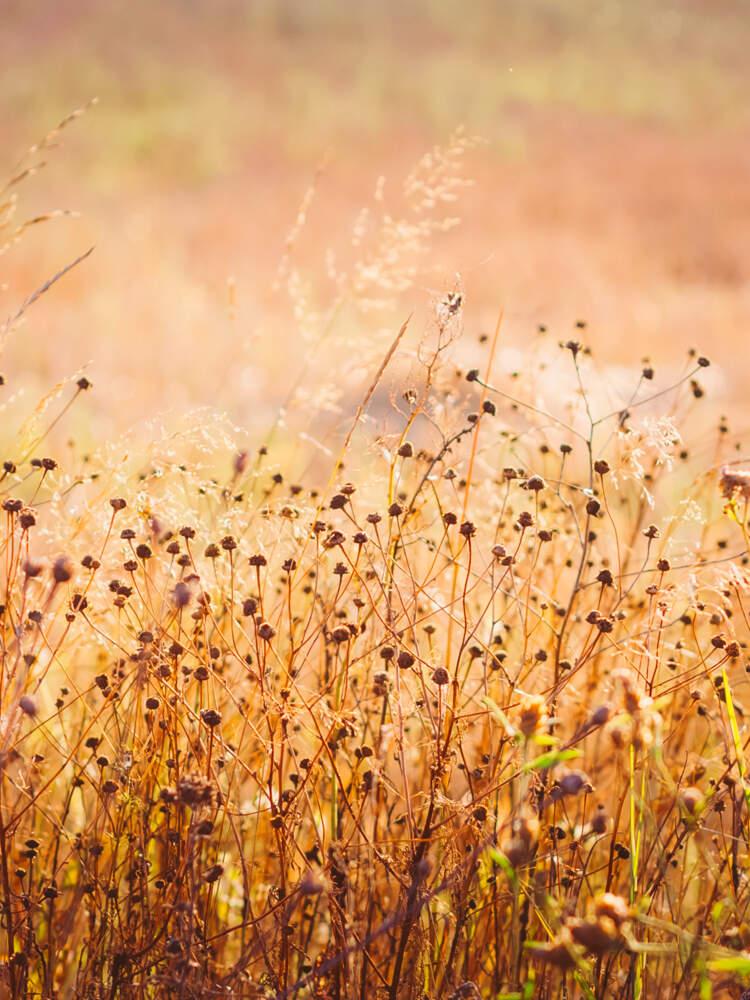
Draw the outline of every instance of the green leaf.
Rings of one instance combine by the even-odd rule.
[[[518,880],[515,869],[506,856],[500,851],[495,848],[490,848],[489,854],[493,861],[503,870],[512,886],[516,888]]]
[[[548,733],[539,732],[532,735],[532,740],[535,744],[545,746],[554,746],[559,742],[558,738]]]
[[[742,976],[746,976],[750,975],[750,955],[739,955],[711,960],[707,962],[707,966],[711,971],[733,973]]]
[[[542,754],[523,765],[523,771],[526,772],[537,770],[546,770],[566,761],[576,759],[582,757],[582,752],[577,749],[568,749],[566,750],[555,750]]]

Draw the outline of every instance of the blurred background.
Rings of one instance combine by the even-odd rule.
[[[365,367],[411,311],[417,334],[428,326],[436,302],[451,289],[464,295],[464,325],[472,339],[491,330],[504,307],[503,344],[522,347],[544,323],[554,341],[570,336],[580,319],[601,365],[681,365],[688,347],[696,346],[720,364],[723,394],[742,399],[748,373],[747,333],[750,319],[750,18],[746,0],[309,0],[44,0],[0,0],[0,113],[4,177],[12,177],[26,150],[74,108],[99,101],[59,135],[60,145],[30,157],[48,165],[18,188],[19,220],[56,208],[73,211],[32,229],[0,261],[0,306],[8,315],[40,282],[92,244],[96,252],[35,306],[6,346],[5,377],[24,375],[27,391],[41,391],[85,365],[98,390],[92,412],[105,434],[146,416],[208,405],[224,409],[245,427],[261,423],[296,391],[299,405],[316,367],[358,390]],[[449,143],[459,125],[466,131],[454,158],[471,186],[455,183],[438,206],[441,220],[461,218],[461,225],[435,225],[425,246],[414,249],[397,225],[416,216],[407,203],[410,172],[427,149]],[[402,281],[391,281],[381,303],[342,301],[347,276],[368,269],[360,231],[367,206],[375,240],[398,240]],[[331,410],[344,407],[332,393]]]

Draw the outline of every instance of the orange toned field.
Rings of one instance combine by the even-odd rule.
[[[287,235],[308,184],[318,189],[294,257],[317,305],[330,303],[325,251],[334,249],[344,270],[357,258],[350,248],[351,228],[380,176],[386,177],[386,208],[396,212],[401,181],[426,149],[447,139],[458,125],[487,141],[468,155],[465,174],[475,181],[455,206],[463,225],[436,241],[411,288],[388,319],[390,323],[461,281],[473,327],[490,330],[499,306],[505,307],[504,342],[520,346],[542,322],[562,337],[579,317],[589,322],[600,362],[631,362],[645,353],[670,364],[687,344],[711,343],[733,393],[742,395],[744,337],[750,318],[748,283],[748,19],[742,2],[629,3],[478,2],[468,17],[454,3],[419,0],[413,4],[239,3],[221,0],[208,4],[4,3],[0,51],[5,69],[0,105],[6,168],[69,111],[98,96],[99,105],[65,139],[65,147],[26,193],[28,213],[64,208],[81,213],[30,235],[25,247],[6,267],[8,305],[31,290],[40,273],[52,272],[91,244],[98,247],[88,266],[35,311],[35,324],[13,348],[13,364],[36,374],[40,391],[89,360],[118,396],[138,402],[138,413],[219,402],[245,424],[281,397],[277,344],[296,336],[285,296],[271,291]],[[377,322],[351,322],[348,337],[364,339]],[[121,412],[118,428],[131,424],[131,413]],[[59,349],[37,350],[50,337]]]
[[[750,983],[749,481],[744,335],[749,312],[747,47],[750,25],[743,3],[441,2],[331,2],[6,3],[2,5],[0,106],[8,183],[0,199],[0,406],[0,996],[31,998],[238,998],[379,1000],[746,1000]]]

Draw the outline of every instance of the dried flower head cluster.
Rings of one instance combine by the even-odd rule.
[[[467,372],[451,354],[461,296],[448,294],[378,437],[368,435],[364,417],[393,355],[407,342],[405,324],[351,415],[351,431],[333,447],[327,476],[296,465],[283,434],[254,445],[232,443],[218,423],[154,444],[148,455],[122,460],[119,443],[105,442],[82,462],[68,462],[54,430],[64,410],[92,385],[82,377],[27,445],[11,442],[0,483],[0,919],[3,986],[14,996],[426,997],[707,996],[750,968],[748,924],[747,627],[746,519],[736,504],[729,519],[716,499],[746,497],[743,473],[723,470],[719,489],[675,431],[675,413],[700,404],[696,377],[708,362],[693,358],[686,375],[662,389],[651,367],[613,413],[598,405],[585,347],[571,339],[516,378],[481,354]],[[433,155],[409,184],[420,205],[452,196],[444,163]],[[542,393],[553,357],[558,387],[572,382],[570,398]],[[726,461],[732,441],[722,421],[714,448]]]

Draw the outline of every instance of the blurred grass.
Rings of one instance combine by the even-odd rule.
[[[439,241],[404,313],[425,305],[460,273],[474,329],[492,329],[499,305],[505,306],[505,337],[526,338],[539,322],[567,330],[581,315],[597,328],[600,356],[606,364],[641,351],[669,361],[693,338],[717,342],[717,362],[731,362],[731,378],[739,387],[744,373],[736,361],[750,317],[750,259],[746,251],[750,204],[746,193],[750,28],[745,0],[632,0],[474,0],[470,6],[451,0],[252,0],[167,0],[161,2],[6,0],[2,7],[0,108],[6,175],[19,155],[69,111],[98,96],[96,111],[64,134],[65,149],[23,193],[24,215],[59,207],[80,210],[80,218],[57,221],[4,261],[0,305],[22,301],[39,280],[95,242],[92,259],[35,309],[27,334],[14,340],[4,368],[30,375],[38,391],[92,359],[92,374],[146,413],[168,406],[219,404],[246,421],[279,399],[288,373],[277,343],[294,354],[296,332],[283,303],[269,293],[300,198],[323,161],[326,165],[295,259],[314,291],[326,283],[326,252],[333,247],[344,268],[351,265],[350,229],[379,175],[386,176],[389,199],[417,158],[461,124],[488,141],[471,155],[470,174],[478,181],[456,207],[464,225]],[[228,274],[237,276],[237,320],[227,323],[226,288]],[[352,339],[372,336],[372,323],[346,318]],[[103,402],[100,417],[119,425],[130,420]],[[226,372],[231,365],[237,385],[233,406]],[[46,336],[56,349],[38,350]]]
[[[232,169],[241,148],[271,138],[293,156],[308,156],[327,142],[375,141],[390,129],[411,128],[430,138],[444,135],[460,121],[506,151],[515,145],[502,143],[515,112],[563,109],[585,114],[659,121],[686,128],[704,122],[729,127],[748,120],[746,50],[750,35],[746,9],[738,3],[647,2],[534,0],[475,1],[470,10],[451,0],[416,0],[411,4],[288,0],[255,3],[207,2],[148,4],[139,0],[125,7],[107,2],[53,5],[12,4],[6,13],[5,82],[0,95],[0,109],[11,126],[5,138],[12,141],[15,127],[31,136],[76,104],[96,94],[102,101],[101,131],[108,139],[96,162],[99,182],[146,167],[195,183]]]

